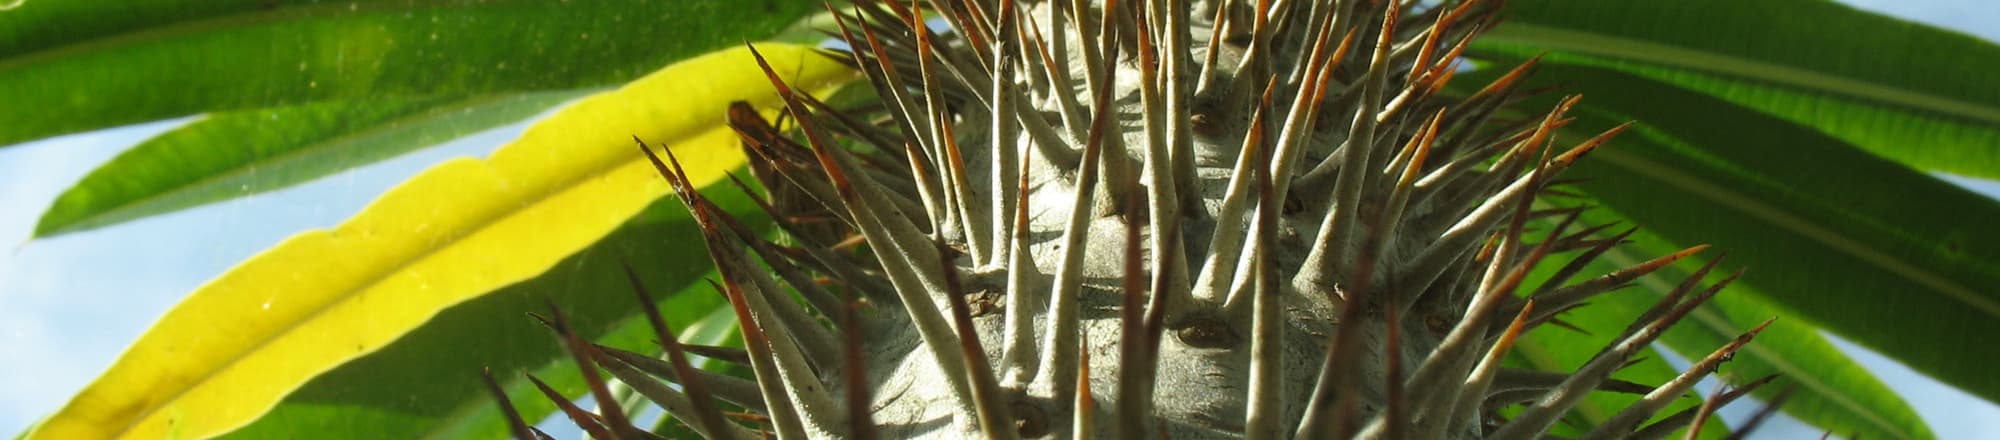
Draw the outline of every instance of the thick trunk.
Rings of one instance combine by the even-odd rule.
[[[1535,199],[1553,176],[1616,131],[1569,148],[1549,145],[1568,105],[1503,124],[1487,124],[1515,93],[1515,76],[1448,98],[1439,93],[1458,65],[1456,48],[1492,23],[1496,8],[1476,1],[1450,1],[1428,10],[1399,10],[1397,1],[1160,1],[1073,5],[1070,1],[933,0],[921,11],[867,1],[842,23],[850,59],[880,94],[880,105],[839,115],[778,85],[801,131],[787,135],[757,121],[734,120],[798,249],[788,252],[722,227],[721,213],[680,187],[704,225],[745,331],[761,392],[755,399],[778,437],[988,438],[1334,438],[1528,438],[1538,436],[1591,389],[1647,387],[1608,381],[1609,373],[1714,291],[1688,282],[1573,376],[1503,375],[1497,363],[1517,333],[1686,253],[1546,292],[1521,290],[1521,276],[1552,252],[1599,252],[1618,241],[1568,229],[1575,213]],[[703,396],[689,396],[680,415],[709,436],[730,437],[744,427],[719,427]],[[1490,411],[1526,395],[1530,405],[1508,421]],[[1625,416],[1640,421],[1658,410],[1648,399]],[[940,16],[953,30],[941,35],[919,25]],[[1640,429],[1635,421],[1600,433],[1620,437]],[[858,235],[865,248],[835,246]],[[1555,225],[1530,234],[1529,221]]]

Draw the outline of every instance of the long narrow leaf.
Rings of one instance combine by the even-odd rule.
[[[382,1],[284,2],[263,0],[131,2],[117,0],[29,1],[0,15],[0,115],[0,146],[60,134],[208,112],[288,106],[315,101],[474,96],[513,91],[564,90],[610,85],[632,80],[672,60],[767,36],[820,6],[809,0],[608,2],[604,1]]]
[[[1735,385],[1776,373],[1785,384],[1797,386],[1797,391],[1781,410],[1806,423],[1847,436],[1863,438],[1924,439],[1934,437],[1913,409],[1859,363],[1832,346],[1819,332],[1818,326],[1768,304],[1759,290],[1743,280],[1755,280],[1761,272],[1752,266],[1746,274],[1665,334],[1658,342],[1686,359],[1699,359],[1773,316],[1778,318],[1717,371]],[[1635,286],[1591,299],[1585,309],[1563,315],[1562,319],[1605,338],[1621,329],[1625,323],[1616,317],[1636,315],[1656,301],[1707,260],[1690,259],[1635,281]],[[1609,250],[1583,273],[1604,273],[1644,261],[1653,256],[1683,248],[1643,229],[1627,237],[1627,244]],[[1536,339],[1543,349],[1567,354],[1574,363],[1592,351],[1573,348],[1587,345],[1591,337],[1546,328]],[[1587,224],[1632,223],[1631,219],[1602,208],[1585,212],[1583,220]],[[1732,271],[1738,256],[1733,253],[1720,269],[1711,272],[1710,283]],[[1698,398],[1689,398],[1655,417],[1701,404]],[[1779,390],[1776,386],[1752,394],[1765,399]],[[1618,399],[1625,396],[1608,396],[1604,399]],[[1607,148],[1629,148],[1630,144]]]
[[[267,11],[284,5],[265,0],[157,0],[142,2],[121,2],[113,0],[73,0],[56,2],[12,2],[0,17],[0,56],[10,57],[59,48],[67,45],[183,23]],[[355,3],[381,3],[395,0],[360,0]],[[118,14],[105,13],[112,7],[117,7]]]
[[[381,160],[456,137],[525,118],[583,93],[562,91],[499,95],[463,99],[387,100],[329,102],[270,109],[215,114],[150,139],[102,165],[57,198],[36,227],[36,238],[86,230],[294,185],[349,168]]]
[[[604,239],[562,261],[542,275],[452,307],[382,349],[312,379],[256,421],[223,437],[232,439],[459,438],[501,438],[507,426],[490,401],[461,373],[467,368],[492,368],[520,411],[530,420],[538,420],[553,411],[552,404],[523,379],[522,372],[532,373],[568,396],[580,396],[587,390],[576,368],[546,328],[528,323],[526,312],[546,313],[545,297],[557,301],[579,334],[600,344],[642,350],[658,347],[649,328],[621,287],[621,262],[644,268],[639,275],[651,286],[697,285],[660,300],[666,320],[691,323],[724,303],[698,279],[711,276],[705,255],[684,253],[669,243],[700,239],[692,221],[677,201],[662,199]],[[732,191],[719,191],[713,199],[735,213],[756,212],[755,206]],[[712,331],[683,337],[704,344],[717,344],[724,333]]]
[[[1854,9],[1828,0],[1698,0],[1666,1],[1521,0],[1508,2],[1507,21],[1476,43],[1471,52],[1525,57],[1549,50],[1543,62],[1584,64],[1618,70],[1694,90],[1832,135],[1876,154],[1923,169],[1986,178],[2000,178],[2000,84],[1992,79],[2000,67],[2000,45],[1963,34]]]
[[[1601,149],[1570,172],[1585,181],[1577,187],[1659,236],[1677,243],[1708,243],[1730,252],[1732,262],[1752,269],[1737,285],[1769,304],[1768,313],[1813,323],[1910,364],[1914,368],[1991,400],[2000,396],[2000,378],[1986,372],[1985,362],[2000,355],[2000,348],[1985,342],[2000,326],[2000,263],[2000,233],[1987,222],[2000,216],[2000,204],[1869,154],[1815,131],[1683,89],[1618,72],[1585,67],[1545,66],[1546,76],[1571,81],[1571,89],[1589,96],[1572,128],[1586,133],[1628,120],[1640,121],[1617,144]],[[1909,425],[1890,416],[1885,430]]]
[[[1564,316],[1565,322],[1591,332],[1581,333],[1574,330],[1549,326],[1526,333],[1518,341],[1507,359],[1510,366],[1546,371],[1569,372],[1579,368],[1603,347],[1616,342],[1615,337],[1647,304],[1636,300],[1638,308],[1628,308],[1624,302],[1611,306],[1587,305],[1585,309]],[[1605,392],[1599,391],[1588,396],[1564,419],[1575,423],[1561,423],[1552,428],[1551,434],[1572,438],[1582,434],[1640,398],[1637,394]],[[1677,371],[1661,357],[1656,348],[1648,348],[1641,354],[1642,360],[1615,373],[1613,378],[1640,384],[1655,385],[1671,380]],[[1710,422],[1698,438],[1708,440],[1725,438],[1730,430],[1722,423]],[[1699,398],[1688,398],[1670,405],[1663,413],[1667,414],[1700,406]]]
[[[1661,338],[1660,343],[1687,359],[1698,359],[1767,319],[1779,317],[1719,370],[1737,384],[1776,373],[1785,384],[1796,386],[1794,394],[1780,410],[1810,425],[1851,438],[1926,439],[1935,437],[1911,407],[1861,365],[1837,349],[1820,334],[1817,326],[1768,304],[1759,290],[1748,283],[1734,284]],[[1643,231],[1632,236],[1631,246],[1606,253],[1604,262],[1616,264],[1636,263],[1641,255],[1675,245]],[[1658,278],[1640,280],[1636,293],[1605,298],[1595,302],[1608,307],[1641,307],[1672,286]],[[1685,277],[1691,264],[1662,269],[1661,276]],[[1751,395],[1766,399],[1780,391],[1779,387],[1759,390]],[[1753,267],[1744,276],[1753,279],[1760,273]]]
[[[144,335],[107,372],[31,433],[29,438],[205,437],[229,431],[253,420],[312,377],[390,343],[445,308],[532,277],[601,238],[667,191],[666,185],[629,148],[631,135],[677,146],[698,183],[713,181],[743,161],[734,136],[718,124],[728,103],[742,99],[769,105],[776,97],[760,86],[746,50],[729,50],[678,63],[621,89],[589,97],[540,122],[486,160],[462,159],[440,164],[396,187],[335,229],[304,232],[236,267],[194,292]],[[765,55],[809,91],[849,77],[844,67],[804,47],[771,45]]]

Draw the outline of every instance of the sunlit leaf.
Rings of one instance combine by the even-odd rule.
[[[599,343],[646,353],[659,349],[620,266],[631,263],[651,291],[665,293],[692,282],[693,286],[661,299],[659,307],[666,319],[680,326],[720,310],[725,301],[698,278],[712,276],[707,256],[673,245],[701,239],[685,209],[677,200],[662,199],[602,240],[560,262],[544,274],[444,310],[434,318],[380,350],[344,364],[309,381],[253,423],[224,437],[237,439],[464,438],[499,438],[507,435],[505,421],[480,383],[478,370],[489,367],[502,385],[512,390],[512,404],[531,420],[547,415],[554,407],[522,378],[529,372],[572,397],[586,392],[584,382],[551,331],[530,321],[526,313],[547,314],[544,299],[554,299],[579,335]],[[737,214],[756,212],[756,208],[733,189],[715,189],[711,198]],[[712,345],[726,332],[689,330],[682,338]]]
[[[401,184],[334,229],[301,233],[245,262],[195,291],[143,336],[107,372],[31,433],[30,438],[209,437],[247,424],[312,377],[390,343],[446,308],[534,276],[605,236],[668,189],[630,142],[633,136],[674,147],[701,185],[743,162],[734,134],[720,126],[724,109],[730,101],[747,100],[768,105],[776,100],[744,49],[733,49],[678,63],[617,90],[589,97],[538,123],[485,160],[463,159],[442,163]],[[770,45],[764,54],[805,90],[818,90],[851,75],[836,62],[801,46]]]
[[[1524,0],[1507,2],[1506,21],[1476,43],[1471,52],[1525,57],[1548,50],[1545,61],[1604,67],[1698,91],[1823,132],[1881,156],[1923,169],[1986,178],[2000,178],[2000,83],[1992,79],[2000,67],[2000,45],[1959,33],[1859,10],[1827,0],[1709,0],[1639,1]]]
[[[349,168],[381,160],[456,137],[524,118],[586,92],[537,92],[462,99],[389,100],[327,102],[272,109],[218,113],[145,141],[102,165],[58,197],[37,226],[36,238],[86,230],[294,185]]]

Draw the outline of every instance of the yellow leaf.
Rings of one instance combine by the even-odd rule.
[[[715,180],[744,161],[735,137],[723,124],[727,103],[744,99],[768,108],[779,102],[747,51],[739,47],[680,62],[613,91],[590,96],[537,123],[485,160],[463,158],[441,163],[387,192],[351,219],[332,229],[303,232],[248,260],[194,291],[143,335],[108,370],[30,434],[29,439],[126,438],[208,438],[248,424],[314,376],[380,348],[450,306],[540,274],[564,258],[599,240],[670,189],[633,145],[632,135],[675,148],[698,185]],[[805,47],[767,44],[758,49],[804,90],[821,90],[853,77],[847,69]]]

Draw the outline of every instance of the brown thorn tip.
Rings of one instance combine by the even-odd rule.
[[[580,335],[573,331],[553,298],[544,296],[544,301],[549,308],[555,329],[561,334],[562,344],[573,357],[591,393],[601,409],[602,414],[597,416],[602,418],[606,426],[614,435],[603,438],[618,439],[625,438],[625,434],[636,432],[637,428],[632,425],[611,393],[607,384],[593,363],[595,358],[593,346],[583,341]]]
[[[1556,158],[1557,163],[1566,166],[1599,147],[1628,129],[1635,123],[1631,121],[1627,121],[1606,131],[1563,153]]]
[[[756,48],[753,43],[745,42],[744,44],[751,53],[761,69],[772,84],[777,92],[788,101],[793,100],[793,93],[772,68],[766,59]]]
[[[530,427],[510,401],[502,387],[500,387],[494,378],[490,367],[481,367],[481,374],[486,388],[493,396],[508,423],[511,432],[517,440],[536,440]]]
[[[1779,317],[1773,316],[1752,329],[1746,333],[1747,335],[1754,336],[1759,334],[1767,328],[1771,324],[1776,321]]]
[[[701,430],[712,435],[718,435],[725,430],[725,426],[713,402],[712,397],[688,360],[684,351],[669,326],[658,312],[655,301],[645,288],[637,272],[626,261],[619,261],[624,271],[643,312],[665,351],[683,390],[688,396]],[[592,344],[593,351],[598,346]]]
[[[1702,251],[1707,249],[1712,245],[1706,244],[1699,244],[1672,254],[1673,259],[1677,260]]]
[[[535,376],[530,374],[525,376],[549,399],[582,430],[594,438],[619,439],[594,415],[578,407],[559,392]]]
[[[1546,52],[1542,52],[1523,62],[1510,71],[1494,81],[1484,88],[1474,94],[1474,96],[1485,96],[1503,89],[1510,87],[1524,76],[1537,65]]]

